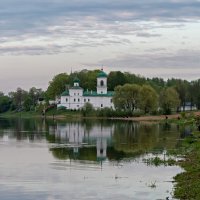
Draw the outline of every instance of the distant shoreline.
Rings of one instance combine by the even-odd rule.
[[[143,122],[157,122],[165,120],[169,120],[168,121],[177,119],[178,120],[181,116],[181,114],[180,113],[168,115],[155,115],[132,117],[105,117],[89,116],[85,117],[83,116],[79,113],[75,113],[51,114],[47,113],[44,117],[40,114],[35,112],[21,112],[16,113],[12,112],[7,112],[5,113],[1,113],[0,116],[2,118],[13,118],[17,117],[26,118],[42,118],[62,120],[71,118],[82,119],[99,119],[118,120],[126,121]],[[193,111],[185,113],[193,113],[195,117],[196,116],[200,116],[200,111]]]

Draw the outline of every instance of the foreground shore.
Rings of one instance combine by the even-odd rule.
[[[79,119],[102,119],[121,120],[130,121],[141,122],[145,121],[150,122],[157,122],[165,120],[171,121],[169,120],[176,120],[181,118],[181,114],[180,113],[176,114],[166,115],[147,115],[135,117],[98,117],[94,115],[95,116],[88,116],[86,117],[82,116],[80,112],[71,112],[53,113],[51,112],[46,114],[45,116],[40,113],[34,112],[8,112],[0,114],[0,117],[13,117],[32,118],[45,118],[62,119],[62,120],[71,118],[70,119],[74,118]],[[196,116],[200,116],[200,111],[192,111],[193,116],[196,117]],[[188,114],[192,113],[190,112],[186,113]]]
[[[191,200],[199,200],[200,198],[200,132],[196,132],[191,136],[188,137],[182,142],[181,147],[182,154],[185,158],[181,161],[179,161],[178,165],[179,165],[185,170],[183,173],[179,174],[175,177],[176,185],[174,194],[176,198],[180,199]]]

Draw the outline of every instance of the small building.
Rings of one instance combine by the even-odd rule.
[[[113,108],[114,110],[114,105],[112,100],[114,92],[112,91],[107,91],[107,75],[102,69],[97,76],[97,90],[95,91],[84,90],[80,85],[80,80],[77,78],[74,79],[74,83],[72,87],[67,88],[61,95],[60,103],[56,106],[59,108],[60,107],[64,107],[67,109],[74,110],[78,110],[82,108],[87,102],[91,104],[95,109],[100,109],[108,107],[109,108]]]
[[[180,111],[192,111],[197,110],[197,106],[191,102],[185,102],[185,106],[182,105],[180,108]]]

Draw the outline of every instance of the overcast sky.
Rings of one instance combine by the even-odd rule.
[[[200,0],[100,0],[0,0],[0,91],[8,92],[21,86],[24,90],[34,86],[45,89],[54,75],[63,72],[70,73],[71,69],[74,71],[84,69],[92,70],[99,69],[103,66],[106,72],[116,70],[127,71],[144,76],[149,77],[159,76],[165,78],[177,77],[192,80],[200,78]]]

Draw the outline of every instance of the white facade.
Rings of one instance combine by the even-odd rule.
[[[97,94],[107,94],[107,77],[98,77],[97,80]]]
[[[79,85],[79,80],[77,79],[74,80],[74,86],[62,93],[60,101],[60,104],[57,105],[59,109],[59,107],[65,107],[66,109],[75,110],[81,109],[87,102],[91,104],[92,104],[95,109],[108,107],[109,108],[113,108],[114,110],[114,105],[112,99],[114,91],[107,91],[107,75],[102,71],[98,74],[97,81],[97,91],[84,91]]]
[[[85,146],[96,146],[97,159],[99,160],[106,159],[107,155],[107,148],[109,141],[110,140],[112,136],[114,131],[114,127],[113,126],[105,127],[100,126],[102,125],[97,126],[93,126],[90,130],[87,130],[83,125],[76,123],[68,123],[64,125],[57,125],[53,131],[53,127],[50,131],[51,135],[55,135],[55,138],[60,140],[60,142],[66,144],[67,148],[72,148],[75,153],[79,153],[79,148],[81,148]]]

